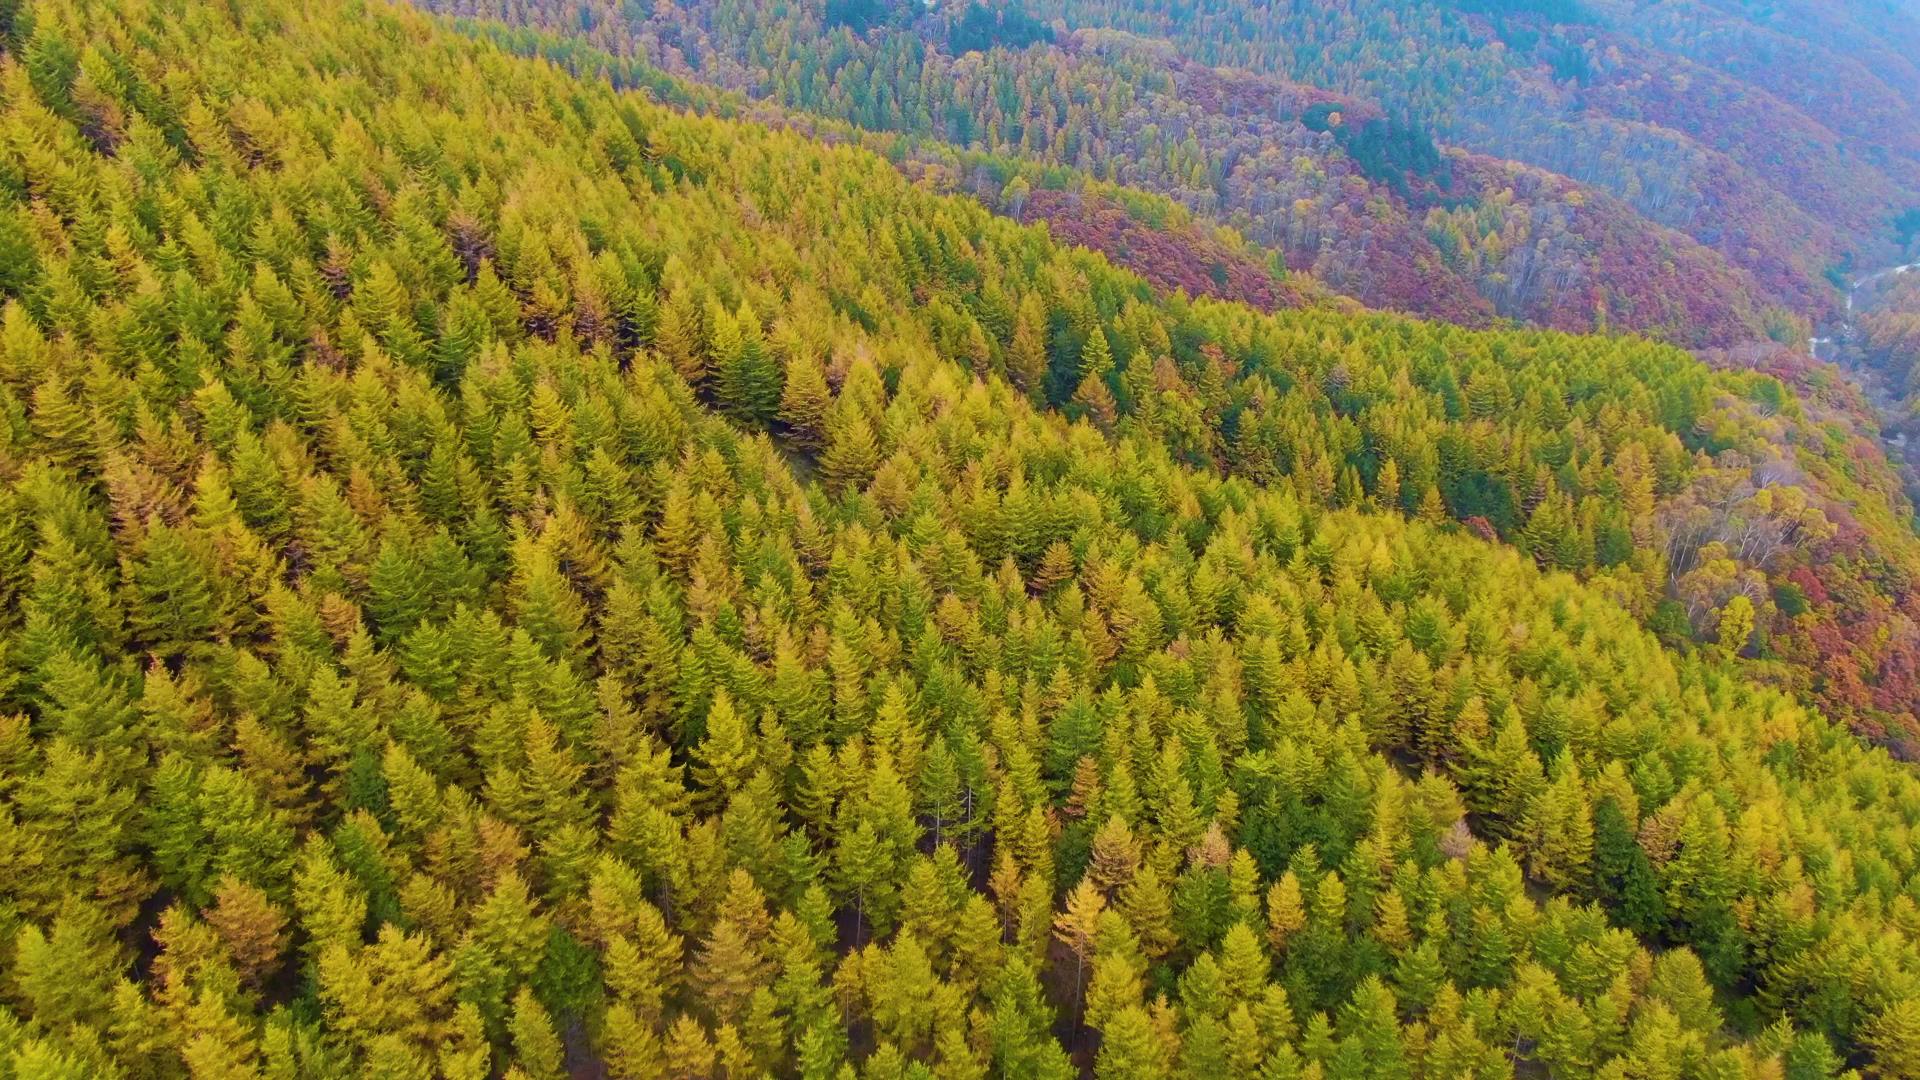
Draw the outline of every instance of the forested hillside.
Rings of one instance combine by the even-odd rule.
[[[1060,16],[1071,26],[1116,27],[1168,39],[1197,60],[1270,72],[1369,99],[1459,145],[1540,166],[1611,191],[1654,221],[1682,230],[1756,274],[1781,295],[1807,289],[1826,268],[1852,257],[1861,268],[1884,264],[1894,254],[1894,216],[1920,202],[1920,20],[1909,6],[1893,3],[1839,5],[1810,0],[1745,5],[1699,0],[1393,0],[1389,3],[1303,2],[1245,5],[1223,0],[1036,0],[1028,6],[1043,19]]]
[[[1743,344],[1710,353],[1723,368],[1774,373],[1806,398],[1809,409],[1791,405],[1779,386],[1736,377],[1698,384],[1699,368],[1670,349],[1632,351],[1630,385],[1655,387],[1656,396],[1621,405],[1621,356],[1591,342],[1538,347],[1550,339],[1509,337],[1498,355],[1528,362],[1533,390],[1479,367],[1474,357],[1492,338],[1468,338],[1440,325],[1385,324],[1416,340],[1385,349],[1347,318],[1283,317],[1290,336],[1218,327],[1226,312],[1209,316],[1208,340],[1255,342],[1213,375],[1182,375],[1177,395],[1202,401],[1199,424],[1166,421],[1150,406],[1147,430],[1193,463],[1216,464],[1268,482],[1284,477],[1318,502],[1346,506],[1362,500],[1459,520],[1524,547],[1544,563],[1614,580],[1628,606],[1677,647],[1715,640],[1719,613],[1740,593],[1755,607],[1754,636],[1738,650],[1872,737],[1920,751],[1920,555],[1901,478],[1886,464],[1868,402],[1784,347]],[[1270,307],[1315,295],[1297,273],[1277,281],[1150,195],[945,144],[867,135],[806,114],[772,112],[769,119],[819,135],[868,143],[930,187],[969,191],[985,203],[1136,268],[1156,284]],[[873,80],[863,57],[889,50],[939,68],[949,62],[923,44],[925,19],[909,31],[882,19],[858,36],[841,24],[829,60],[818,60],[817,37],[792,31],[846,15],[797,7],[666,8],[593,14],[569,1],[501,12],[524,22],[591,28],[585,36],[632,54],[692,55],[702,76],[739,82],[718,46],[794,47],[794,87],[823,87],[816,62],[841,73],[815,105],[884,127],[894,85],[945,94],[952,79]],[[1107,320],[1108,376],[1087,388],[1111,404],[1080,395],[1087,329],[1098,317],[1072,287],[1021,314],[1043,349],[994,361],[1040,403],[1143,425],[1139,388],[1154,380],[1155,332]],[[1757,329],[1720,334],[1711,277],[1642,250],[1615,272],[1666,313],[1661,321],[1738,342],[1761,336]],[[569,36],[503,32],[496,22],[461,25],[515,48],[686,100],[683,84]],[[1430,213],[1444,248],[1467,261],[1484,257],[1464,235],[1496,234],[1534,216],[1507,198]],[[1118,101],[1157,84],[1154,66],[1103,68],[1089,63],[1040,85],[1064,108],[1102,86]],[[1189,77],[1180,93],[1224,115],[1259,115],[1268,85],[1255,78]],[[1582,201],[1569,182],[1507,163],[1457,157],[1455,174],[1498,171]],[[1007,74],[999,65],[1054,64],[1052,53],[965,55],[951,71]],[[1361,236],[1361,247],[1388,258],[1357,269],[1360,279],[1390,288],[1415,267]],[[1002,123],[993,96],[941,111],[970,125]],[[1529,285],[1564,308],[1585,294],[1555,274]],[[1638,250],[1650,236],[1630,215],[1618,221],[1620,249]],[[1644,431],[1644,459],[1618,436],[1622,419]],[[1469,304],[1440,313],[1468,322],[1485,313]],[[1513,248],[1528,266],[1534,249],[1522,236]]]
[[[1001,22],[980,28],[982,5],[874,4],[857,20],[844,6],[711,0],[643,6],[607,0],[425,0],[434,11],[529,26],[682,76],[872,130],[914,135],[921,155],[955,146],[985,153],[954,181],[999,210],[1058,224],[1070,236],[1156,277],[1200,258],[1176,242],[1142,260],[1127,237],[1074,199],[1011,200],[1002,189],[1016,175],[1030,188],[1067,190],[1097,179],[1163,195],[1202,217],[1227,224],[1333,289],[1375,306],[1480,324],[1496,316],[1567,330],[1628,329],[1691,345],[1804,339],[1803,322],[1832,306],[1819,259],[1792,271],[1766,264],[1801,234],[1742,239],[1717,250],[1641,214],[1609,193],[1524,165],[1436,145],[1428,127],[1370,100],[1264,74],[1202,67],[1187,44],[1108,31],[1093,16],[1075,33],[1055,35],[1002,9]],[[1751,269],[1728,253],[1752,245]],[[1176,29],[1147,23],[1159,35]]]
[[[1920,414],[1920,356],[1920,275],[1909,270],[1868,286],[1868,294],[1862,301],[1863,312],[1859,318],[1861,343],[1869,362],[1883,374],[1891,391],[1906,400],[1908,413]]]
[[[1698,541],[1698,566],[1764,574],[1771,527],[1841,533],[1839,510],[1892,512],[1875,475],[1771,375],[1720,373],[1646,342],[1509,333],[1160,297],[1142,280],[961,199],[930,195],[867,150],[653,104],[376,1],[25,0],[0,16],[0,578],[6,622],[0,684],[0,1059],[8,1076],[1247,1077],[1920,1075],[1914,773],[1761,677],[1766,589],[1699,594],[1712,613],[1700,648],[1668,649],[1634,616],[1668,566],[1624,543],[1707,484],[1750,530]],[[1774,479],[1726,502],[1775,443]]]

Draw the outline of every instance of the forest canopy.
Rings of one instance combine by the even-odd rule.
[[[1157,290],[1099,255],[915,182],[864,146],[667,105],[381,1],[25,0],[0,27],[0,1068],[13,1077],[1133,1077],[1920,1076],[1920,777],[1810,703],[1812,669],[1764,652],[1771,582],[1892,579],[1905,555],[1861,541],[1895,506],[1840,430],[1773,374],[1723,371],[1648,340],[1455,327],[1332,309],[1269,312]],[[1683,648],[1664,645],[1642,618],[1674,573]],[[1859,687],[1861,722],[1877,719],[1893,667]],[[1828,579],[1788,550],[1804,534],[1839,568]]]
[[[1012,4],[991,7],[976,0],[965,7],[963,14],[949,33],[948,48],[955,55],[1001,47],[1018,50],[1033,44],[1052,40],[1052,31],[1020,7]]]

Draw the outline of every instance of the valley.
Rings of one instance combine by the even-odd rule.
[[[1808,340],[1809,351],[1815,360],[1833,363],[1858,387],[1873,410],[1889,456],[1902,474],[1908,499],[1920,505],[1920,464],[1909,458],[1909,442],[1920,430],[1904,389],[1896,377],[1867,359],[1857,317],[1873,310],[1880,286],[1920,270],[1920,261],[1885,267],[1854,279],[1846,292],[1838,321],[1821,328],[1825,332]]]

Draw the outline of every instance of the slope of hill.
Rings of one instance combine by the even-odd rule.
[[[1369,364],[1296,345],[1273,352],[1315,358],[1282,374],[1249,371],[1243,365],[1199,392],[1209,399],[1204,430],[1182,433],[1191,460],[1230,464],[1264,477],[1321,462],[1323,502],[1349,499],[1334,489],[1350,466],[1355,490],[1370,491],[1388,457],[1405,489],[1398,501],[1410,512],[1433,485],[1444,511],[1588,574],[1625,562],[1610,545],[1637,544],[1647,554],[1633,589],[1634,607],[1677,644],[1712,637],[1714,618],[1736,590],[1750,595],[1762,633],[1746,651],[1760,657],[1788,657],[1779,673],[1837,715],[1909,752],[1920,749],[1920,561],[1897,471],[1876,446],[1880,433],[1864,400],[1804,381],[1808,367],[1775,345],[1714,349],[1734,369],[1763,368],[1793,382],[1819,407],[1787,427],[1778,418],[1705,420],[1706,406],[1689,406],[1673,421],[1652,406],[1636,417],[1687,452],[1708,455],[1684,480],[1668,475],[1656,499],[1633,510],[1608,474],[1619,445],[1574,452],[1570,459],[1543,449],[1580,439],[1556,426],[1580,393],[1572,380],[1550,382],[1535,406],[1500,412],[1502,435],[1518,449],[1478,450],[1469,468],[1458,445],[1437,457],[1431,446],[1406,447],[1389,397],[1320,393],[1337,359],[1343,380]],[[1662,232],[1600,193],[1519,165],[1456,153],[1424,160],[1408,135],[1362,101],[1175,61],[1164,46],[1101,30],[1062,41],[1058,51],[975,53],[950,61],[927,43],[927,19],[911,30],[872,26],[862,37],[841,28],[828,80],[809,36],[785,32],[824,18],[806,8],[659,8],[589,17],[568,2],[515,10],[513,15],[591,28],[593,38],[630,51],[672,57],[689,48],[715,77],[736,78],[722,45],[755,55],[790,48],[798,90],[820,106],[881,123],[886,116],[924,112],[958,73],[961,89],[939,113],[952,123],[1016,133],[1029,153],[1035,146],[1084,154],[1099,144],[1084,137],[1117,102],[1167,92],[1175,109],[1282,130],[1269,116],[1299,114],[1294,130],[1317,129],[1353,166],[1416,163],[1429,179],[1372,193],[1357,174],[1346,179],[1351,205],[1335,206],[1330,235],[1306,234],[1320,253],[1318,275],[1365,285],[1355,292],[1423,296],[1423,308],[1457,322],[1477,322],[1493,301],[1567,330],[1599,325],[1664,332],[1683,341],[1740,343],[1767,336],[1800,342],[1802,331],[1745,303],[1748,289],[1718,289],[1713,255]],[[971,191],[988,205],[1022,217],[1034,206],[1074,208],[1061,234],[1136,267],[1160,285],[1265,303],[1271,293],[1243,270],[1236,289],[1199,277],[1224,263],[1168,228],[1164,210],[1150,228],[1137,215],[1086,214],[1087,199],[1045,197],[1056,186],[1090,183],[1014,159],[888,135],[863,139],[897,160],[932,168],[940,187]],[[1264,434],[1248,443],[1259,391],[1272,378],[1294,399],[1282,413],[1331,415],[1358,408],[1368,435],[1357,445],[1337,430],[1315,434],[1319,442],[1283,451],[1298,435]],[[1429,371],[1415,383],[1432,390],[1424,426],[1491,418],[1464,407],[1465,363],[1448,345],[1427,353],[1451,371]],[[1055,345],[1031,388],[1042,401],[1076,409],[1078,332]],[[1158,162],[1171,137],[1103,159],[1104,167],[1137,181],[1138,161]],[[1247,206],[1277,205],[1244,156],[1230,169]],[[1392,239],[1424,207],[1425,255],[1406,252]],[[1479,280],[1481,297],[1447,301],[1429,282]],[[875,81],[882,59],[907,72],[940,70],[940,77]],[[862,139],[826,121],[775,112],[803,129]],[[1544,506],[1537,532],[1557,536],[1570,520],[1580,523],[1567,541],[1527,541]],[[1477,202],[1452,200],[1441,187],[1500,192]],[[1276,167],[1280,158],[1255,140],[1243,149]],[[1783,483],[1794,490],[1780,505],[1768,489]],[[1342,251],[1362,260],[1336,272]],[[1058,309],[1079,305],[1070,295],[1052,299]],[[1812,509],[1808,528],[1787,520]]]
[[[1464,331],[1394,320],[1157,299],[1142,281],[962,200],[928,195],[875,155],[752,124],[674,112],[379,3],[27,0],[0,18],[0,586],[6,594],[0,742],[0,1059],[10,1076],[1041,1076],[1837,1075],[1850,1064],[1910,1076],[1920,1009],[1915,892],[1920,780],[1733,661],[1755,623],[1751,601],[1717,611],[1718,648],[1677,656],[1644,632],[1607,582],[1589,586],[1458,528],[1369,510],[1351,463],[1321,495],[1322,460],[1359,450],[1357,415],[1451,369],[1432,353],[1470,350],[1465,452],[1512,458],[1542,438],[1492,421],[1562,379],[1662,487],[1703,468],[1663,422],[1739,446],[1749,424],[1799,422],[1775,379],[1712,373],[1680,353],[1639,342]],[[1326,439],[1301,437],[1298,492],[1216,470],[1219,388],[1280,408],[1290,372],[1318,374]],[[1077,369],[1076,410],[1113,430],[1034,408]],[[1537,452],[1575,467],[1586,423],[1562,418],[1574,443]],[[1553,551],[1580,547],[1562,516]]]
[[[1042,18],[1062,18],[1069,27],[1114,27],[1168,40],[1199,61],[1269,72],[1380,102],[1391,113],[1422,123],[1447,142],[1546,168],[1608,190],[1657,223],[1683,231],[1759,277],[1774,299],[1798,307],[1827,298],[1817,286],[1822,272],[1851,259],[1857,266],[1883,265],[1893,252],[1893,216],[1920,203],[1920,98],[1914,61],[1920,18],[1897,4],[1838,5],[1800,0],[1754,6],[1703,0],[1585,0],[1540,4],[1496,0],[1241,4],[1220,0],[1037,0],[1027,6]]]
[[[429,9],[538,26],[703,82],[877,131],[900,132],[1036,166],[1051,186],[1079,182],[1063,169],[1165,195],[1197,214],[1227,224],[1337,291],[1371,305],[1470,323],[1501,317],[1572,329],[1619,328],[1693,345],[1805,337],[1792,315],[1822,312],[1832,299],[1814,271],[1798,279],[1769,265],[1765,282],[1682,232],[1655,224],[1600,190],[1439,150],[1421,129],[1408,127],[1366,100],[1280,79],[1200,66],[1165,42],[1091,28],[1038,45],[1031,34],[983,40],[956,32],[976,5],[917,15],[919,5],[878,5],[888,18],[862,20],[862,33],[817,5],[699,2],[641,8],[608,0],[555,0],[523,5],[480,0],[427,0]]]
[[[1874,300],[1872,308],[1861,316],[1863,344],[1872,363],[1884,373],[1897,393],[1910,401],[1920,397],[1920,276],[1908,273],[1889,283]]]

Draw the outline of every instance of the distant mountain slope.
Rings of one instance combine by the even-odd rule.
[[[1195,213],[1225,223],[1337,291],[1375,306],[1471,323],[1500,317],[1564,328],[1637,330],[1689,345],[1805,338],[1803,318],[1827,310],[1832,295],[1819,278],[1827,260],[1795,253],[1820,227],[1793,219],[1792,208],[1762,204],[1704,246],[1681,230],[1663,228],[1594,188],[1528,179],[1482,165],[1456,169],[1425,132],[1367,100],[1286,80],[1200,66],[1164,41],[1089,29],[1021,49],[951,52],[961,40],[956,5],[927,16],[900,4],[859,34],[815,6],[698,2],[640,8],[607,0],[555,0],[532,4],[431,0],[434,10],[505,18],[585,40],[681,75],[875,130],[900,132],[1000,155],[1014,165],[1058,166],[1168,196]],[[1696,201],[1664,208],[1681,225],[1700,212]],[[1589,163],[1576,155],[1559,162],[1564,170],[1584,170]]]
[[[1239,4],[1218,0],[1034,0],[1032,10],[1073,27],[1116,27],[1167,39],[1198,60],[1268,72],[1381,102],[1392,113],[1425,124],[1442,140],[1551,169],[1614,193],[1654,221],[1683,230],[1759,276],[1774,298],[1805,305],[1822,270],[1852,259],[1859,265],[1882,265],[1892,252],[1892,217],[1920,201],[1920,92],[1913,59],[1920,26],[1910,9],[1884,4],[1785,3],[1754,5],[1698,0],[1610,0],[1532,4],[1492,0]]]

